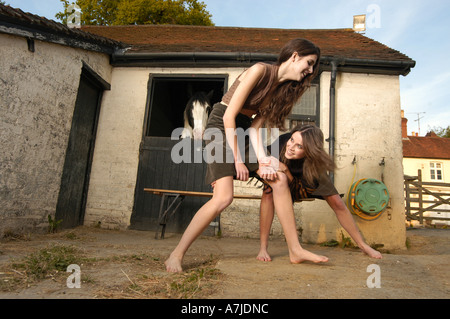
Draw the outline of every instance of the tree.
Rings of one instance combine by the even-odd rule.
[[[131,25],[156,24],[204,25],[209,26],[214,25],[211,20],[212,16],[206,9],[206,5],[198,0],[76,0],[76,4],[81,8],[81,25]],[[68,0],[60,0],[64,6],[64,12],[60,12],[56,14],[56,18],[66,24],[67,19],[71,12],[67,12],[67,9],[70,4]]]
[[[450,138],[450,126],[447,126],[447,128],[437,127],[433,127],[432,131],[438,136],[441,137],[446,138]]]

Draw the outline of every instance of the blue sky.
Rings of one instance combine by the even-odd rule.
[[[450,126],[450,70],[447,66],[448,55],[450,51],[450,42],[448,38],[450,31],[450,23],[446,15],[450,12],[450,1],[446,0],[315,0],[311,1],[299,0],[203,0],[212,16],[216,26],[254,27],[292,29],[319,29],[352,28],[353,15],[366,14],[369,21],[365,35],[405,54],[416,61],[416,66],[409,75],[400,77],[401,91],[401,103],[408,121],[408,132],[418,132],[418,115],[420,118],[420,136],[425,135],[429,128]],[[63,9],[61,0],[6,0],[5,2],[13,7],[55,20],[55,14]]]

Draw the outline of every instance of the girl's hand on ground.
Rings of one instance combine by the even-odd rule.
[[[381,253],[374,249],[369,246],[370,245],[365,244],[360,247],[360,248],[362,251],[370,257],[376,259],[382,259],[382,257]]]

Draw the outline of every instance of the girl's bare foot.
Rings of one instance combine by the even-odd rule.
[[[173,273],[182,272],[183,270],[181,264],[182,259],[174,256],[171,254],[167,260],[165,261],[166,271],[169,272]]]
[[[301,263],[305,261],[310,261],[316,263],[327,262],[328,258],[325,256],[318,255],[303,249],[302,249],[297,252],[290,253],[290,259],[291,263],[297,264]]]
[[[256,259],[260,261],[265,261],[265,262],[269,261],[273,261],[272,260],[266,249],[261,248],[256,258]]]

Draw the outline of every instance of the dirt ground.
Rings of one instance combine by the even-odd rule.
[[[200,237],[188,252],[184,262],[185,274],[169,274],[165,272],[163,262],[180,238],[180,234],[166,234],[165,240],[156,240],[153,232],[104,230],[96,228],[81,227],[52,234],[5,238],[0,241],[0,299],[174,299],[183,298],[206,299],[405,299],[449,299],[450,229],[413,228],[407,231],[408,249],[383,253],[383,260],[372,260],[356,249],[313,245],[302,245],[307,249],[329,257],[329,262],[325,264],[306,263],[295,265],[289,263],[286,242],[282,239],[271,239],[269,250],[273,258],[273,262],[261,262],[256,260],[259,244],[256,239]],[[63,271],[47,273],[43,279],[30,278],[29,269],[23,268],[24,260],[31,255],[54,246],[68,246],[77,249],[75,264],[80,266],[81,278],[80,288],[68,288],[68,277],[74,274]],[[373,264],[378,265],[378,271],[371,268]],[[70,283],[76,283],[71,276]]]

